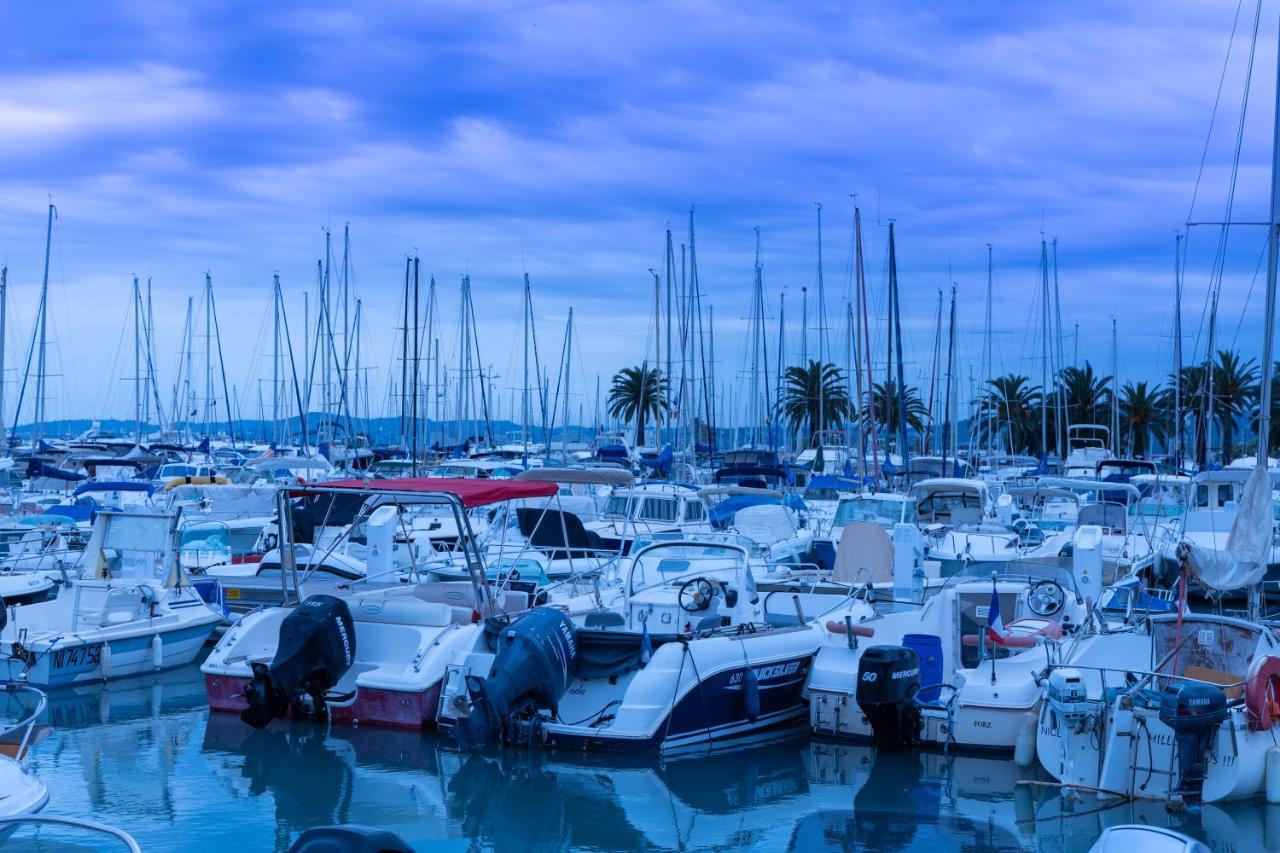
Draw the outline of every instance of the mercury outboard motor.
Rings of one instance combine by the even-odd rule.
[[[1226,694],[1220,689],[1207,684],[1191,682],[1170,682],[1161,693],[1159,719],[1174,732],[1179,762],[1179,792],[1186,802],[1194,804],[1200,802],[1206,771],[1206,755],[1213,745],[1216,732],[1229,713]]]
[[[855,700],[871,725],[874,741],[880,748],[897,749],[915,744],[919,740],[920,714],[915,700],[920,688],[920,667],[917,653],[913,649],[901,646],[880,645],[867,648],[860,657]]]
[[[553,714],[576,672],[577,642],[573,624],[562,610],[541,606],[501,630],[498,636],[496,652],[490,675],[486,680],[471,675],[466,679],[470,703],[469,713],[457,720],[450,732],[460,746],[470,749],[484,747],[500,734],[507,740],[526,740],[536,733],[539,709],[547,709]]]
[[[322,719],[326,713],[326,694],[350,668],[355,659],[356,639],[352,617],[345,601],[329,594],[309,597],[281,621],[276,655],[269,666],[263,662],[252,662],[253,681],[243,690],[248,706],[241,714],[242,721],[261,729],[272,720],[284,717],[291,712],[295,718]]]

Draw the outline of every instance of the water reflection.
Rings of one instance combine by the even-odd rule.
[[[1037,778],[1004,759],[876,752],[872,748],[811,741],[803,732],[769,743],[661,760],[570,756],[510,750],[469,755],[456,752],[446,740],[417,733],[279,723],[257,732],[232,715],[208,714],[200,674],[194,668],[145,681],[56,695],[46,715],[56,732],[35,751],[35,768],[54,794],[48,812],[92,818],[127,828],[149,849],[285,849],[300,831],[320,823],[357,822],[392,829],[417,846],[493,849],[865,850],[1086,851],[1103,827],[1139,821],[1181,829],[1222,851],[1273,849],[1280,840],[1280,808],[1253,804],[1225,808],[1212,805],[1180,818],[1167,815],[1160,804],[1112,804],[1061,796],[1055,789],[1021,783]]]

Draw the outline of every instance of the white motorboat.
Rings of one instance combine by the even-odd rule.
[[[394,548],[405,508],[428,507],[433,513],[452,508],[470,575],[468,581],[376,584],[358,579],[341,588],[328,583],[315,595],[294,543],[287,536],[281,546],[280,591],[287,606],[265,607],[246,613],[227,631],[201,666],[212,710],[241,712],[245,720],[259,726],[287,714],[327,718],[364,725],[419,728],[435,722],[441,685],[448,667],[487,651],[485,619],[528,609],[529,592],[489,585],[484,575],[481,558],[467,525],[467,510],[499,501],[552,495],[554,484],[482,480],[404,479],[321,484],[282,491],[280,510],[285,532],[296,529],[291,514],[295,505],[309,505],[308,498],[340,495],[359,499],[367,561],[366,578],[395,578]]]
[[[30,753],[35,741],[36,724],[44,712],[47,702],[46,696],[40,691],[28,685],[9,683],[0,688],[0,713],[4,713],[0,726],[0,819],[10,819],[34,814],[42,809],[49,800],[49,792],[46,786],[32,771],[30,764]]]
[[[1062,785],[1095,792],[1101,798],[1153,799],[1191,804],[1250,798],[1262,794],[1267,751],[1276,745],[1280,719],[1270,698],[1280,685],[1280,642],[1269,628],[1241,619],[1213,614],[1173,613],[1152,616],[1128,628],[1082,638],[1069,662],[1051,669],[1046,679],[1036,741],[1039,762]]]
[[[588,613],[578,626],[559,609],[542,606],[504,629],[498,638],[495,653],[474,655],[451,671],[442,696],[440,721],[460,743],[473,748],[496,740],[556,749],[615,751],[668,751],[755,732],[804,719],[803,685],[822,634],[814,623],[777,628],[766,623],[745,547],[737,545],[690,540],[657,543],[640,548],[632,557],[622,593],[611,608]]]
[[[141,674],[191,663],[221,618],[190,585],[177,559],[178,515],[103,511],[98,514],[84,560],[83,577],[65,582],[52,599],[12,609],[0,635],[0,669],[8,680],[22,680],[41,687],[58,687]]]
[[[825,621],[826,637],[816,656],[808,685],[811,727],[817,734],[870,740],[889,748],[923,744],[984,750],[1012,750],[1019,735],[1029,739],[1040,699],[1039,674],[1050,664],[1071,657],[1076,634],[1088,618],[1090,597],[1096,601],[1100,568],[1100,536],[1098,530],[1084,527],[1076,536],[1072,570],[1033,561],[977,564],[950,578],[921,607],[905,606],[872,618],[858,619],[855,614],[834,610]]]

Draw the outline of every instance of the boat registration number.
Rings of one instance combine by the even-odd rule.
[[[102,644],[95,644],[57,650],[53,652],[53,668],[57,670],[86,670],[98,667],[101,663]]]
[[[241,590],[238,588],[225,588],[225,597],[228,599],[237,600],[241,598]]]

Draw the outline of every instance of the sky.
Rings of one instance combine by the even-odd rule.
[[[1056,240],[1066,361],[1086,359],[1124,381],[1161,379],[1172,367],[1175,233],[1185,233],[1184,349],[1203,352],[1220,228],[1226,217],[1256,6],[1240,2],[923,3],[535,2],[220,3],[105,0],[60,7],[7,3],[0,52],[0,262],[9,266],[4,418],[12,420],[42,275],[47,203],[57,205],[50,275],[50,417],[132,415],[131,277],[152,280],[158,379],[166,406],[181,356],[186,303],[212,275],[228,379],[250,417],[269,369],[271,275],[280,273],[293,331],[301,336],[304,290],[313,289],[326,229],[351,229],[353,293],[363,301],[362,352],[377,415],[386,409],[406,254],[438,281],[442,361],[456,365],[459,279],[470,274],[482,352],[503,409],[521,384],[521,274],[531,277],[540,349],[554,376],[569,307],[575,312],[573,395],[590,412],[597,382],[651,350],[652,277],[663,264],[666,228],[684,243],[694,210],[700,279],[716,319],[718,374],[727,387],[741,383],[757,227],[770,325],[785,294],[788,361],[800,361],[801,287],[810,290],[809,356],[825,326],[830,359],[843,363],[853,207],[861,207],[875,342],[883,339],[886,225],[895,223],[909,384],[930,384],[938,289],[958,289],[956,344],[962,396],[982,381],[987,244],[994,254],[993,373],[1040,374],[1040,239]],[[1279,3],[1262,5],[1231,219],[1254,223],[1267,217]],[[1245,224],[1231,231],[1223,255],[1217,343],[1260,353],[1263,229]],[[821,207],[827,321],[816,319],[818,203]]]

